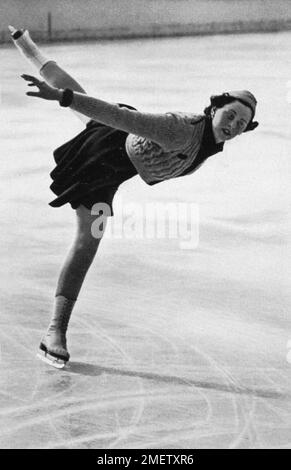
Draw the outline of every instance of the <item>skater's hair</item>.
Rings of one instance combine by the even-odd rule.
[[[253,121],[254,114],[253,111],[249,105],[245,102],[235,97],[230,96],[228,93],[224,93],[220,95],[212,95],[210,98],[210,105],[204,109],[204,112],[205,116],[211,118],[211,112],[213,108],[221,108],[230,103],[235,102],[233,101],[238,101],[247,106],[251,109],[252,113],[252,117],[248,124],[246,128],[243,132],[246,132],[254,130],[259,124],[257,121]]]

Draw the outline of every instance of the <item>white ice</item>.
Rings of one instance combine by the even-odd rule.
[[[68,338],[71,357],[70,369],[60,371],[35,359],[39,341],[49,321],[57,277],[62,261],[74,235],[74,213],[69,206],[53,210],[47,203],[55,197],[49,189],[53,149],[79,132],[83,126],[70,112],[51,103],[25,97],[26,86],[19,74],[33,71],[12,46],[0,49],[1,79],[1,144],[0,199],[1,220],[0,415],[0,448],[192,448],[291,448],[290,374],[291,370],[290,282],[290,123],[291,117],[290,88],[291,32],[282,33],[76,44],[43,46],[44,51],[75,76],[90,93],[104,99],[127,103],[146,111],[202,111],[211,94],[232,89],[247,88],[257,95],[259,128],[227,144],[225,152],[212,158],[194,175],[147,187],[138,176],[123,184],[115,199],[115,206],[132,202],[194,203],[200,209],[199,244],[195,249],[182,249],[178,239],[123,239],[105,238],[87,278],[71,321]]]

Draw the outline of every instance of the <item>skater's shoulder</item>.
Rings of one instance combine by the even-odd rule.
[[[201,123],[205,121],[205,115],[201,113],[195,113],[187,111],[172,111],[174,112],[169,112],[165,113],[169,116],[170,115],[178,121],[183,122],[188,125],[195,125],[199,123]]]

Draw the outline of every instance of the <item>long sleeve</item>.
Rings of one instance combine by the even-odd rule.
[[[117,129],[146,138],[160,145],[166,149],[175,149],[191,139],[193,134],[193,126],[182,117],[175,113],[155,114],[136,111],[120,107],[116,104],[112,104],[89,96],[74,92],[74,98],[70,108],[96,121]]]

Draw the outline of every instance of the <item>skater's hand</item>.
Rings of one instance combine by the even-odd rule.
[[[38,92],[27,92],[26,95],[29,96],[41,98],[47,100],[54,100],[58,101],[61,99],[62,95],[62,91],[57,88],[52,87],[45,82],[40,80],[33,76],[22,74],[21,77],[26,81],[31,82],[27,84],[29,85],[27,86],[35,86],[38,88]]]

